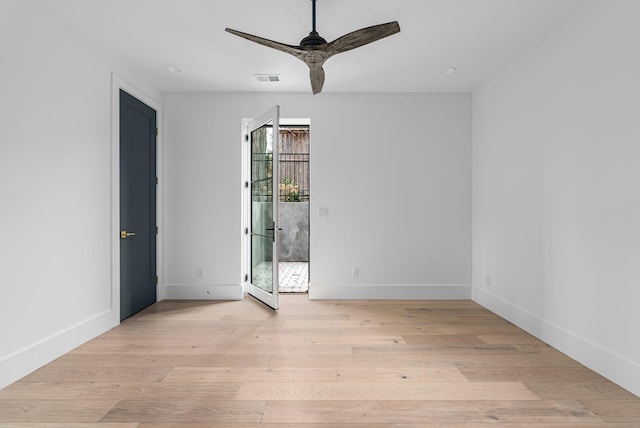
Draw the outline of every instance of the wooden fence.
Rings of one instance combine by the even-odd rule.
[[[309,161],[309,145],[310,143],[308,126],[299,126],[295,127],[287,126],[280,127],[279,153],[280,161],[279,165],[280,183],[280,201],[293,202],[308,202],[310,193],[309,176],[310,178]]]

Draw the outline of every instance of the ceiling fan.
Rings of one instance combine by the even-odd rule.
[[[312,0],[312,31],[301,41],[299,46],[288,45],[228,28],[225,31],[262,45],[288,53],[303,61],[310,68],[310,77],[313,95],[321,92],[325,79],[325,74],[322,67],[326,60],[335,55],[376,41],[399,32],[400,27],[397,21],[387,23],[364,28],[345,35],[329,43],[316,32],[316,0]]]

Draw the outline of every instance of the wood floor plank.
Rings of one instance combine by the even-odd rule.
[[[316,321],[321,322],[332,320],[351,320],[351,315],[344,313],[310,313],[304,310],[297,312],[287,311],[287,313],[279,313],[278,315],[279,319],[284,320],[312,320]]]
[[[467,368],[485,368],[510,367],[515,369],[532,367],[543,368],[563,368],[567,367],[582,368],[580,364],[566,356],[559,353],[541,356],[537,355],[498,355],[494,354],[486,355],[464,355],[460,354],[452,355],[429,355],[417,353],[407,354],[395,353],[387,354],[367,354],[344,356],[333,356],[330,363],[339,367],[350,366],[413,367],[444,367]],[[325,363],[327,359],[321,356],[274,355],[269,364],[273,367],[316,367]]]
[[[526,401],[520,402],[500,401],[368,401],[269,401],[264,410],[263,422],[280,423],[370,423],[501,423],[517,422],[529,424],[556,423],[575,423],[584,425],[602,422],[596,415],[577,402],[541,401]]]
[[[634,399],[624,400],[581,400],[581,403],[592,411],[605,422],[634,423],[640,427],[640,398],[636,397]]]
[[[376,354],[399,354],[406,355],[415,353],[419,354],[434,355],[487,355],[492,354],[496,355],[511,354],[533,354],[545,352],[554,352],[545,346],[526,345],[507,345],[471,344],[467,345],[463,344],[457,345],[452,344],[414,345],[392,344],[383,344],[361,345],[357,344],[353,346],[353,353],[357,355]]]
[[[293,345],[305,345],[305,336],[276,334],[266,335],[244,335],[239,341],[237,337],[231,336],[170,334],[149,336],[137,334],[124,336],[106,336],[84,344],[83,349],[75,352],[76,354],[89,353],[101,354],[108,353],[142,353],[151,348],[168,350],[172,349],[176,350],[185,349],[189,350],[198,349],[208,349],[240,344],[281,344],[286,346]]]
[[[534,337],[523,332],[523,334],[501,335],[492,334],[488,335],[480,335],[476,337],[484,343],[489,344],[523,344],[546,345],[542,341]]]
[[[139,317],[133,322],[152,321],[159,319],[163,321],[198,321],[205,320],[210,321],[223,319],[224,313],[207,312],[196,310],[192,308],[186,308],[181,311],[170,312],[146,313],[141,313]],[[125,320],[123,325],[127,326],[128,324]]]
[[[312,335],[304,339],[305,343],[310,344],[338,344],[361,345],[368,344],[375,345],[379,344],[381,345],[406,344],[406,343],[402,336],[396,335],[377,335],[371,334],[369,335],[356,335],[352,336],[344,335]]]
[[[46,366],[35,371],[24,378],[25,381],[32,382],[84,382],[108,382],[113,381],[130,382],[139,381],[154,382],[159,381],[165,377],[169,372],[169,368],[121,367],[79,367],[59,368]]]
[[[478,336],[470,335],[463,336],[463,335],[414,335],[403,335],[404,342],[409,345],[477,345],[486,344]]]
[[[71,353],[78,354],[157,355],[184,354],[202,355],[207,354],[257,355],[352,355],[352,348],[348,345],[316,344],[305,344],[293,345],[285,343],[269,344],[262,344],[242,343],[234,340],[228,343],[220,345],[201,346],[197,345],[189,346],[164,346],[115,344],[108,346],[101,346],[89,345],[85,348],[77,349]]]
[[[0,428],[139,428],[140,424],[136,423],[115,423],[111,424],[107,423],[70,423],[64,422],[66,423],[0,423]]]
[[[551,400],[556,399],[565,400],[569,399],[584,400],[632,400],[637,398],[633,394],[611,382],[605,381],[579,382],[552,382],[534,381],[532,382],[527,382],[526,386],[537,394],[543,399]]]
[[[272,355],[234,355],[212,354],[189,355],[181,354],[159,355],[143,355],[109,354],[105,355],[89,354],[66,354],[47,365],[47,368],[76,368],[97,367],[108,368],[112,367],[131,368],[143,367],[148,368],[154,367],[171,368],[178,366],[203,367],[268,367],[272,358]]]
[[[216,346],[220,344],[232,343],[236,339],[231,335],[212,335],[194,334],[190,335],[186,334],[165,334],[159,335],[133,334],[124,336],[120,335],[107,334],[91,341],[82,346],[88,348],[96,347],[98,349],[102,346],[104,347],[115,346],[115,344],[133,346],[140,345],[161,347],[166,346]],[[294,340],[294,336],[290,336]]]
[[[275,327],[259,326],[252,328],[236,328],[234,334],[235,337],[244,337],[248,334],[265,335],[272,335],[285,334],[291,336],[349,336],[353,337],[362,336],[392,336],[401,335],[401,332],[408,333],[412,327],[408,326],[405,328],[392,328],[382,327],[364,328],[356,326],[344,327],[330,327],[320,322],[319,325],[311,329],[288,327],[285,332],[281,328]],[[414,326],[417,330],[418,334],[431,334],[438,335],[440,334],[436,326]]]
[[[191,383],[204,382],[333,382],[370,382],[381,383],[400,382],[411,383],[415,382],[446,383],[467,382],[467,380],[457,368],[440,367],[426,368],[421,367],[401,368],[359,367],[326,368],[304,367],[259,368],[253,367],[229,368],[191,367],[177,367],[164,378],[163,382],[187,382]]]
[[[299,335],[273,334],[265,334],[263,335],[257,334],[246,335],[241,338],[235,337],[234,340],[235,343],[258,344],[294,346],[299,346],[307,344],[311,344],[304,338],[306,337]]]
[[[95,383],[89,386],[83,394],[83,399],[119,400],[151,400],[180,401],[186,398],[193,401],[216,400],[235,400],[241,384],[226,382],[204,383],[175,383],[168,384],[160,382],[148,382],[146,383]]]
[[[401,307],[405,308],[406,312],[415,314],[426,313],[435,313],[433,312],[446,313],[462,314],[469,313],[479,313],[489,315],[493,315],[488,310],[474,302],[466,300],[436,300],[432,301],[403,301]]]
[[[324,329],[329,328],[343,328],[348,327],[365,328],[371,328],[373,329],[381,327],[380,323],[378,321],[365,319],[363,320],[356,320],[352,319],[346,320],[327,320],[320,323],[315,320],[304,319],[302,320],[286,320],[283,325],[283,329],[305,329],[312,330],[318,328]]]
[[[201,319],[164,319],[159,313],[156,319],[143,319],[125,320],[126,324],[122,324],[116,328],[123,331],[149,328],[159,330],[164,329],[168,334],[172,334],[172,330],[176,329],[180,331],[190,331],[194,333],[199,329],[210,332],[214,331],[218,331],[222,334],[228,334],[238,328],[255,327],[258,325],[265,327],[276,328],[281,327],[285,320],[276,317],[261,321],[238,319],[221,319],[217,320]]]
[[[125,400],[118,402],[99,422],[130,422],[134,421],[145,422],[179,422],[183,423],[232,422],[261,422],[265,403],[258,401],[198,401]]]
[[[499,326],[483,325],[468,326],[466,325],[461,326],[455,325],[442,325],[438,327],[439,334],[454,335],[481,335],[504,334],[508,335],[512,334],[517,335],[522,333],[522,330],[514,326],[510,325]]]
[[[283,368],[264,368],[246,367],[230,368],[188,367],[177,367],[164,378],[163,383],[173,383],[177,382],[184,383],[188,382],[193,384],[201,382],[263,382],[267,383],[280,382],[336,382],[338,374],[336,368],[319,368],[313,367],[295,368],[291,367]]]
[[[106,333],[109,337],[117,336],[138,335],[154,336],[152,335],[195,335],[206,336],[210,335],[221,336],[232,336],[240,326],[226,326],[229,328],[221,329],[217,322],[207,320],[205,324],[201,321],[164,321],[161,319],[154,321],[149,320],[145,321],[137,321],[135,319],[126,324],[122,324],[118,326]]]
[[[60,423],[64,422],[73,423],[94,423],[100,421],[101,418],[116,405],[116,401],[58,400],[33,400],[0,400],[0,422],[5,423],[16,423],[41,422]]]
[[[593,381],[598,382],[607,381],[602,376],[583,366],[578,366],[574,367],[533,367],[526,370],[510,367],[474,368],[460,368],[463,375],[472,382],[495,382],[519,380],[524,382],[529,381],[535,381],[551,383],[585,381]]]
[[[139,367],[71,367],[58,368],[45,366],[24,377],[24,380],[28,382],[114,382],[133,382],[137,381],[144,382],[157,382],[161,380],[169,373],[169,369],[164,367],[155,367],[151,368]]]
[[[0,391],[0,400],[23,400],[70,399],[75,399],[83,396],[92,384],[91,382],[31,382],[24,381],[17,382],[1,390]],[[0,418],[0,424],[3,422]]]
[[[479,400],[539,400],[538,396],[520,383],[505,383],[388,383],[383,385],[371,383],[258,383],[243,383],[236,398],[240,400],[289,401],[373,401],[396,400],[439,401],[462,400],[468,401]]]
[[[357,382],[366,383],[389,383],[394,382],[411,383],[415,382],[422,383],[431,383],[433,384],[467,382],[467,380],[457,368],[443,367],[419,367],[385,368],[372,366],[374,367],[345,367],[337,369],[337,381],[351,383]]]

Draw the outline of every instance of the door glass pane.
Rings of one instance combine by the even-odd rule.
[[[266,229],[272,228],[273,214],[272,216],[273,209],[272,193],[266,194],[271,191],[268,188],[272,182],[270,179],[266,181],[260,181],[252,183],[252,233],[255,234],[268,235],[272,236],[272,231]]]
[[[251,228],[251,250],[252,254],[251,279],[253,285],[268,293],[273,293],[273,267],[274,263],[273,256],[274,229],[273,222],[273,127],[267,124],[251,132]]]
[[[272,259],[273,255],[272,249],[273,245],[272,238],[258,235],[252,235],[252,284],[257,287],[268,293],[273,293],[273,268],[274,264]]]
[[[251,140],[252,146],[252,181],[265,180],[273,176],[273,127],[269,125],[265,125],[253,131]]]

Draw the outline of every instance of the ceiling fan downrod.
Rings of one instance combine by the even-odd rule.
[[[316,1],[318,0],[311,0],[312,2],[312,31],[315,32],[316,32]]]
[[[325,44],[328,42],[323,38],[322,38],[316,30],[316,0],[312,0],[312,30],[307,37],[304,38],[300,43],[300,47],[306,50],[314,50],[315,47],[319,45]]]

